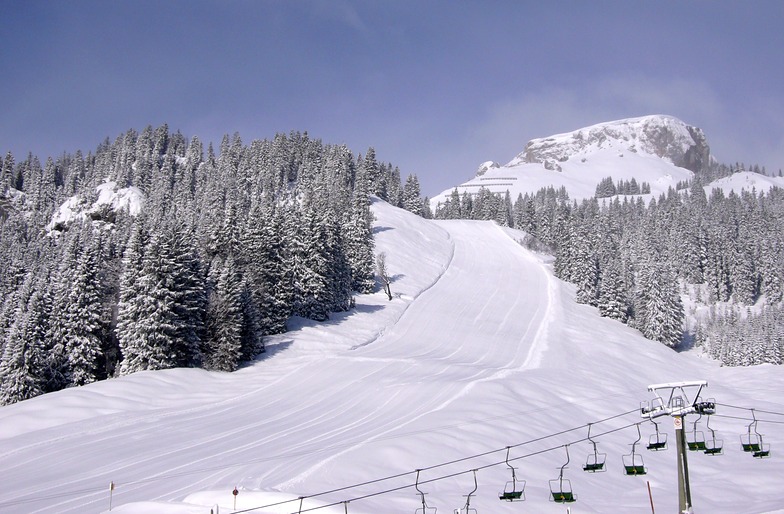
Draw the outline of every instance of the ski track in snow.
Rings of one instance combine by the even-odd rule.
[[[108,508],[108,481],[115,481],[114,506],[125,513],[151,512],[150,500],[161,513],[209,512],[180,503],[198,491],[214,490],[222,511],[231,511],[231,489],[237,486],[246,502],[261,490],[291,498],[396,474],[404,475],[387,484],[324,496],[324,502],[340,501],[387,487],[405,487],[392,495],[352,502],[349,513],[411,512],[421,505],[413,488],[413,470],[540,437],[636,407],[646,397],[645,384],[680,379],[708,378],[712,383],[710,394],[744,406],[756,398],[760,409],[784,410],[783,401],[769,394],[784,383],[780,366],[743,370],[724,369],[690,355],[678,355],[623,325],[598,317],[593,309],[573,303],[571,289],[553,277],[548,265],[492,223],[463,221],[428,222],[376,202],[377,218],[390,229],[377,234],[377,243],[401,273],[394,301],[374,295],[355,313],[326,324],[309,323],[276,339],[269,357],[231,374],[213,374],[194,369],[136,375],[51,395],[0,410],[0,422],[30,424],[30,431],[12,430],[0,443],[0,511],[12,513],[101,512]],[[705,512],[766,512],[777,506],[780,483],[752,478],[781,476],[784,469],[774,458],[762,462],[729,452],[721,459],[694,457],[693,489]],[[495,493],[509,478],[506,466],[482,470],[475,506],[481,513],[563,512],[563,507],[547,501],[547,480],[556,476],[564,455],[545,453],[515,465],[528,483],[524,505],[499,502]],[[580,498],[573,512],[645,512],[649,507],[642,479],[625,477],[617,471],[577,475],[585,447],[573,448],[574,470],[568,471]],[[457,475],[447,481],[427,483],[428,503],[447,513],[463,504],[473,484],[469,475]],[[645,455],[658,509],[673,511],[671,454]],[[59,412],[58,398],[79,405],[111,399],[101,414],[76,416],[70,423],[46,422],[47,411]],[[616,460],[629,451],[629,430],[600,440],[601,449]],[[745,425],[742,420],[716,423],[728,444]],[[461,472],[502,459],[501,454],[444,470]],[[569,441],[563,438],[522,449],[522,453]],[[784,437],[776,425],[766,426],[771,441]],[[707,495],[721,478],[720,498]],[[727,482],[723,465],[738,472]],[[143,396],[160,387],[160,399]],[[746,506],[752,490],[754,505]],[[432,470],[424,480],[440,474]]]

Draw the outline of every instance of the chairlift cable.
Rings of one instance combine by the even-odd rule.
[[[749,411],[754,410],[755,412],[768,414],[773,415],[784,416],[784,413],[772,411],[765,410],[754,408],[737,406],[723,403],[718,403],[717,401],[716,405],[720,405],[724,407],[732,408],[740,410],[745,410]]]
[[[323,505],[301,510],[300,512],[308,512],[340,505],[345,501],[353,502],[414,487],[415,483],[400,486],[355,497]],[[418,485],[423,485],[498,466],[506,464],[507,459],[477,467],[418,481]],[[508,459],[509,462],[523,459],[561,449],[566,445],[576,444],[587,441],[587,437],[566,443],[558,445]],[[351,485],[330,491],[323,492],[301,497],[306,499],[354,488],[364,485],[380,482],[389,479],[415,473],[416,471],[396,475],[392,477],[386,477],[360,484]],[[237,514],[250,512],[300,500],[300,497],[294,499],[267,505],[259,506],[243,510],[233,511]],[[590,436],[596,438],[633,427],[640,423],[636,422],[624,426]],[[465,458],[448,463],[441,464],[427,469],[431,469],[470,459]],[[547,438],[544,437],[509,447],[519,446]],[[547,436],[550,437],[576,430],[572,429]],[[495,452],[486,452],[475,457],[484,456]],[[638,411],[635,409],[625,414]],[[420,472],[427,468],[420,468]],[[620,416],[613,416],[611,419]],[[506,450],[506,446],[501,450]]]
[[[206,467],[177,473],[162,474],[152,477],[126,481],[114,481],[115,487],[136,485],[210,471],[215,471],[269,460],[321,453],[327,450],[349,445],[350,444],[334,445],[327,448],[308,452],[303,451],[269,457],[248,460],[227,465]],[[0,508],[48,499],[60,498],[82,494],[97,493],[103,491],[105,487],[95,487],[43,496],[27,497],[0,503]],[[415,471],[410,471],[322,492],[307,496],[303,498],[312,498],[401,477],[415,473]],[[502,451],[506,451],[507,447],[501,448],[419,469],[427,471],[489,455]],[[586,428],[588,423],[580,426],[553,433],[509,446],[515,448]],[[595,425],[637,412],[637,408],[628,411],[589,423]],[[555,447],[525,455],[512,458],[508,461],[514,461],[561,448],[562,444]],[[284,501],[236,512],[246,512],[280,505],[300,500],[298,499]],[[600,437],[632,426],[634,424],[591,436]],[[469,470],[463,472],[443,477],[439,479],[449,478],[469,472]],[[475,469],[482,469],[505,463],[504,461]],[[412,487],[408,485],[390,490],[391,491]],[[588,438],[583,438],[568,444],[583,442]],[[427,483],[437,480],[432,479],[420,483]],[[332,506],[342,503],[338,502]]]

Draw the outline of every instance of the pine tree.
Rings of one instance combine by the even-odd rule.
[[[43,371],[45,367],[46,357],[44,350],[44,340],[47,322],[46,304],[42,292],[35,287],[35,272],[30,272],[27,277],[18,299],[13,323],[7,331],[3,349],[0,355],[0,404],[9,404],[31,398],[45,392]]]
[[[299,228],[292,242],[291,258],[294,264],[294,291],[295,299],[294,303],[295,313],[303,317],[319,321],[325,321],[328,317],[329,296],[327,272],[327,260],[323,252],[323,245],[325,238],[323,234],[323,228],[318,222],[316,215],[311,209],[305,208],[301,215]]]
[[[237,272],[233,258],[229,256],[224,262],[219,258],[214,259],[211,268],[211,274],[214,285],[209,295],[207,311],[207,335],[204,352],[204,366],[208,369],[224,371],[234,371],[240,363],[242,344],[243,314],[242,303],[242,280]]]
[[[420,187],[417,175],[408,175],[403,191],[402,204],[403,208],[417,215],[422,215],[422,203],[420,195]]]
[[[599,288],[598,307],[600,315],[606,317],[620,321],[624,324],[628,318],[627,293],[622,278],[620,266],[618,258],[611,258],[601,267],[601,271]]]
[[[661,263],[650,261],[640,267],[635,303],[638,304],[636,324],[646,338],[659,341],[670,347],[676,347],[680,342],[682,337],[684,314],[677,283],[672,272]]]
[[[364,207],[356,202],[343,224],[344,243],[346,247],[345,252],[351,271],[351,285],[352,289],[361,293],[371,293],[375,286],[372,223],[372,214],[368,207]]]
[[[98,277],[99,258],[96,236],[80,256],[69,288],[67,309],[65,315],[65,354],[67,359],[68,381],[71,385],[83,385],[100,379],[99,371],[102,352],[100,336],[101,320],[101,301]]]
[[[172,288],[171,275],[174,263],[160,235],[155,234],[144,249],[140,259],[135,246],[130,246],[126,254],[120,292],[121,301],[118,307],[118,337],[123,357],[120,367],[120,374],[129,374],[137,371],[163,369],[174,367],[178,364],[177,340],[178,336],[178,323],[175,303],[177,294]]]

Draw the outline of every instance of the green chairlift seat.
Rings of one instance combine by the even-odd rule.
[[[687,443],[689,451],[704,451],[706,450],[706,446],[704,441],[691,441]]]
[[[553,501],[557,503],[571,503],[576,501],[576,496],[570,491],[552,491],[551,493]]]
[[[559,477],[549,481],[550,491],[550,500],[559,503],[571,503],[576,501],[577,499],[572,490],[570,481],[563,478],[564,469],[566,468],[570,460],[568,449],[568,445],[564,446],[567,456],[567,461],[560,468]]]
[[[499,495],[499,499],[503,501],[507,501],[511,502],[516,501],[524,501],[525,499],[524,491],[526,483],[526,480],[518,480],[516,477],[515,469],[509,462],[509,457],[510,447],[507,447],[506,464],[511,472],[511,481],[506,482],[504,489]]]
[[[638,437],[636,441],[631,444],[632,447],[630,455],[623,455],[622,458],[624,466],[624,472],[626,475],[639,476],[644,475],[648,472],[644,466],[644,464],[642,456],[636,453],[635,450],[636,446],[641,439],[641,435],[639,423],[636,424],[638,432]],[[657,436],[659,433],[657,428],[657,430]]]
[[[606,453],[598,453],[597,444],[591,437],[591,425],[589,422],[588,427],[588,439],[593,447],[593,452],[587,456],[586,462],[583,468],[584,471],[593,473],[605,471]]]

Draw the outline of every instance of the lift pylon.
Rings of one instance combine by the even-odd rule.
[[[657,396],[648,405],[641,408],[641,416],[652,420],[657,417],[668,415],[673,417],[676,435],[679,502],[679,513],[688,514],[693,512],[690,490],[686,444],[683,427],[684,417],[692,413],[697,413],[709,415],[715,413],[715,401],[702,401],[700,394],[704,388],[709,384],[703,380],[666,383],[649,385],[647,389]]]

